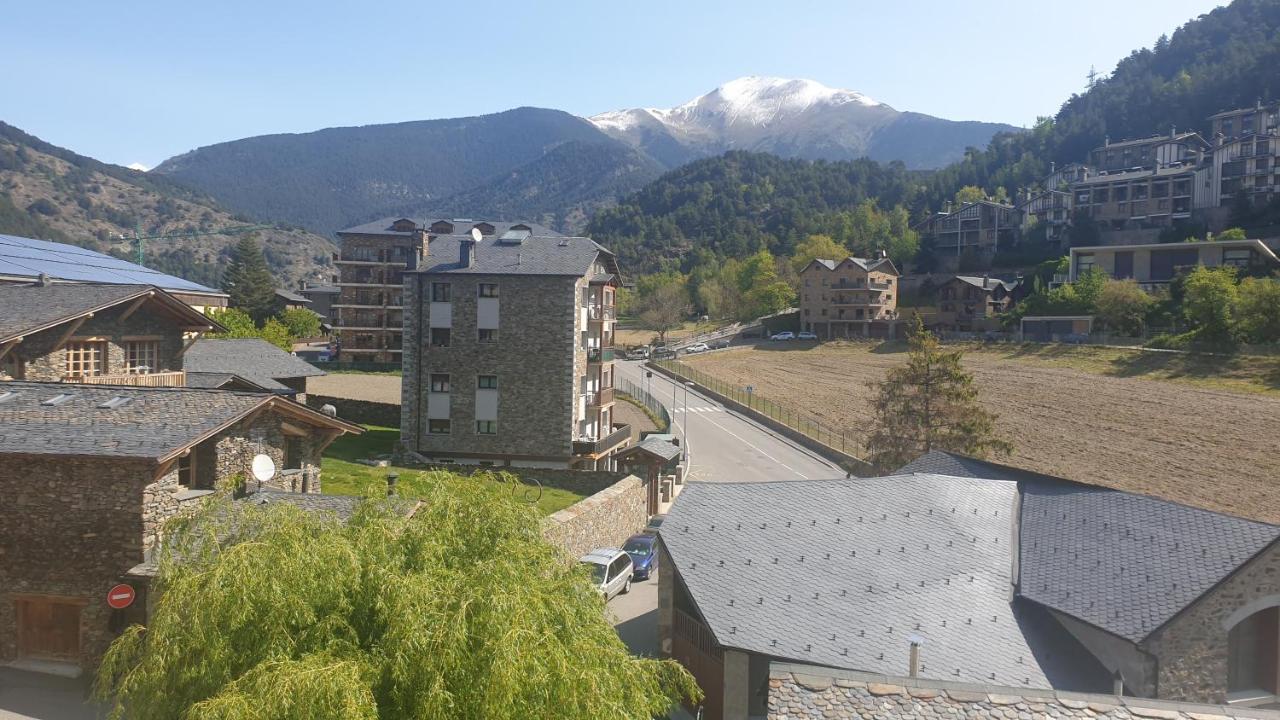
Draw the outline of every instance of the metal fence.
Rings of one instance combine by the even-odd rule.
[[[833,427],[811,412],[790,407],[755,393],[751,388],[737,386],[708,374],[677,360],[655,360],[654,364],[685,379],[690,380],[719,394],[729,398],[821,443],[850,455],[858,455],[862,449],[860,437],[848,434],[844,429]]]
[[[671,425],[671,416],[667,408],[658,400],[640,386],[624,378],[617,378],[614,391],[626,395],[635,400],[661,419],[669,431]]]

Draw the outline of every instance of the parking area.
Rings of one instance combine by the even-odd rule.
[[[617,595],[609,602],[606,610],[619,635],[633,654],[654,657],[659,655],[657,620],[657,573],[647,580],[633,582],[629,593]]]
[[[89,691],[89,682],[87,678],[74,679],[4,667],[0,667],[0,720],[96,720],[107,717],[106,710],[87,703]]]

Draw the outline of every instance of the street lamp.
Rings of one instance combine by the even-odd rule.
[[[689,388],[694,386],[694,382],[687,381],[682,384],[684,384],[684,412],[683,439],[686,453],[692,456],[689,450],[688,431],[688,404],[687,404]]]

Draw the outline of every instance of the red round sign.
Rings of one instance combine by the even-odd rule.
[[[124,583],[115,585],[107,594],[107,602],[110,607],[116,609],[123,609],[128,607],[135,601],[136,593],[133,587]]]

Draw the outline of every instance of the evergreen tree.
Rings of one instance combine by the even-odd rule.
[[[962,351],[944,351],[936,338],[926,329],[918,314],[909,335],[910,348],[906,365],[891,370],[879,385],[874,407],[873,427],[867,443],[869,459],[880,471],[890,471],[931,450],[945,450],[981,457],[990,451],[1006,454],[1012,451],[1012,445],[995,435],[996,416],[979,406],[972,376],[961,367]]]
[[[253,233],[243,236],[232,250],[230,262],[223,277],[222,289],[230,295],[230,306],[242,309],[250,315],[256,323],[261,323],[271,315],[275,298],[275,280],[270,271],[262,251]]]

